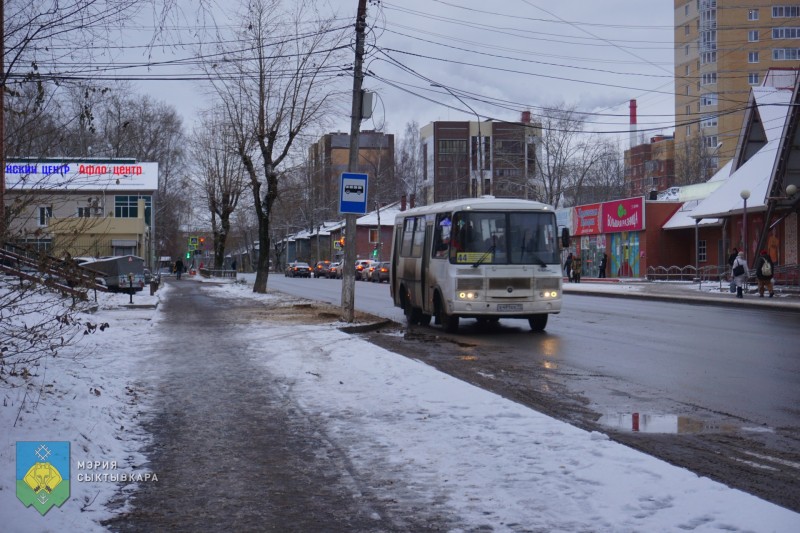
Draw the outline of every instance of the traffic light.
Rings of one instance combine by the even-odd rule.
[[[186,255],[186,259],[190,259],[191,255],[191,252],[188,252],[187,250]]]
[[[199,242],[200,246],[204,245],[205,239],[204,237],[199,237]]]
[[[379,244],[377,243],[375,244],[374,245],[372,255],[373,257],[377,257],[378,255]]]

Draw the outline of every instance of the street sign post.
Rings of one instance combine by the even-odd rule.
[[[340,203],[339,212],[345,214],[366,214],[367,210],[367,195],[368,175],[357,173],[342,173],[340,183]]]

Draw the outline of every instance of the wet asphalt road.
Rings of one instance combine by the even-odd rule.
[[[237,303],[204,295],[200,283],[173,282],[174,291],[163,307],[164,318],[156,327],[163,328],[169,341],[150,356],[145,375],[156,376],[141,386],[151,391],[152,416],[143,426],[153,435],[153,443],[146,452],[151,462],[145,467],[158,475],[158,483],[142,484],[132,500],[133,511],[105,525],[113,531],[275,531],[288,532],[428,531],[440,528],[399,514],[370,497],[369,480],[353,478],[345,457],[315,422],[297,408],[274,379],[250,359],[244,342],[237,340],[236,330],[254,319],[253,308],[265,305],[248,301]]]

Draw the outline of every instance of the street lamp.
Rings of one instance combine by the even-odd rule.
[[[475,114],[478,122],[478,162],[479,172],[478,187],[482,188],[483,170],[483,147],[481,129],[481,119],[479,114],[468,104],[460,97],[449,88],[440,84],[431,84],[432,87],[441,88],[447,91],[451,95],[458,100]],[[470,191],[470,195],[474,196],[470,186],[468,185]]]
[[[747,253],[747,201],[751,194],[749,190],[745,189],[740,192],[740,196],[743,200],[743,231],[742,229],[743,237],[743,248],[745,260],[747,261],[748,254]]]

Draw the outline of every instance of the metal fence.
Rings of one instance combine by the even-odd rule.
[[[709,265],[697,268],[693,265],[687,265],[682,267],[676,266],[662,267],[664,266],[648,267],[647,276],[648,281],[689,281],[702,283],[712,283],[719,284],[720,288],[731,279],[730,268],[726,265]],[[800,264],[776,266],[774,270],[773,283],[777,290],[800,292]],[[750,269],[748,277],[748,283],[756,283],[755,270]]]

